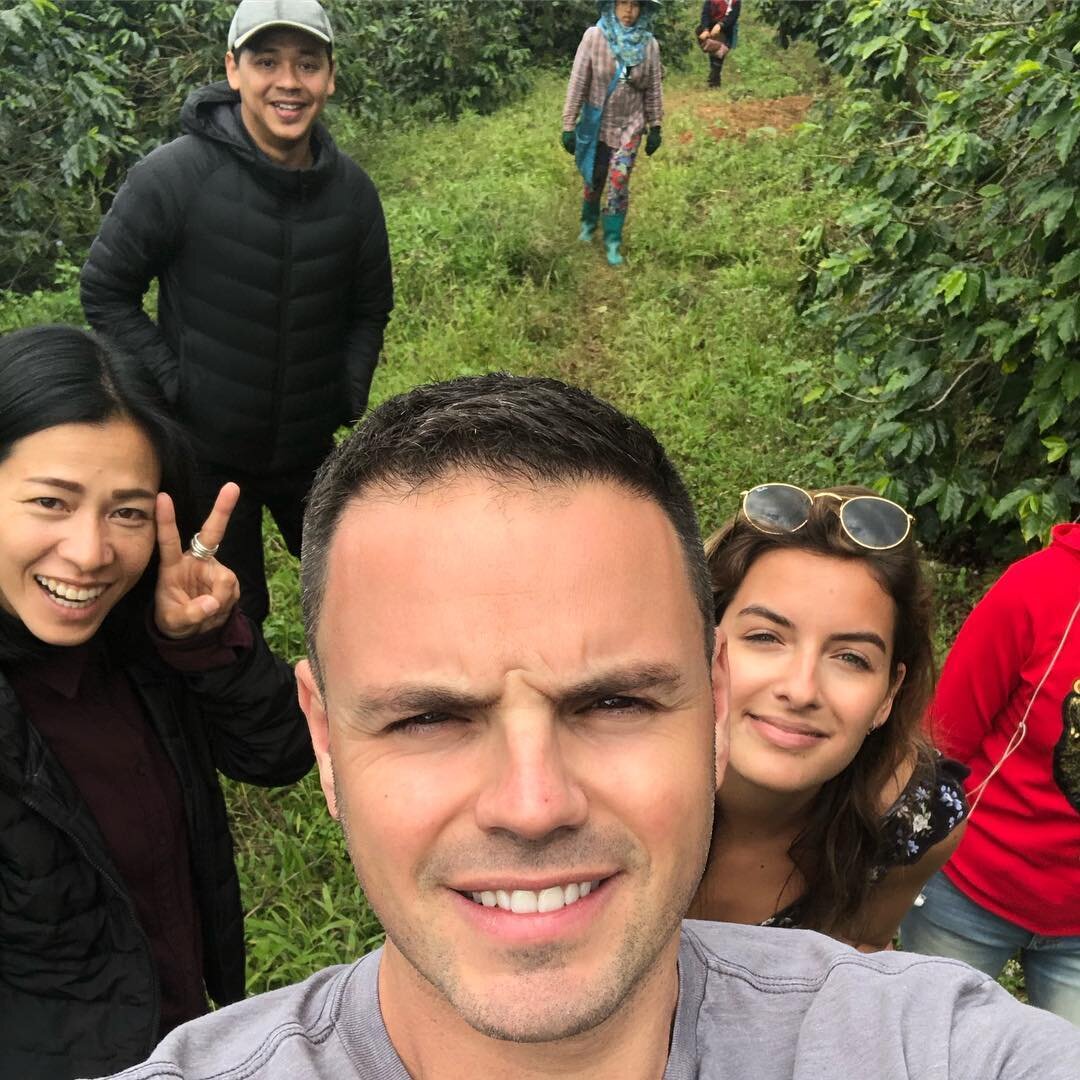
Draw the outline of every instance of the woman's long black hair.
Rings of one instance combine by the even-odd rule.
[[[154,386],[141,373],[132,358],[89,331],[66,325],[45,325],[14,331],[0,336],[0,464],[9,456],[18,440],[50,428],[71,424],[102,425],[114,419],[129,420],[145,435],[153,447],[161,472],[161,489],[173,496],[179,520],[186,520],[191,498],[191,451],[180,427],[165,413]],[[110,629],[129,628],[134,618],[143,618],[156,581],[157,548],[139,582],[108,616],[106,624]],[[15,619],[3,619],[8,658],[20,651]]]

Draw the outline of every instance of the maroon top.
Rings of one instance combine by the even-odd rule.
[[[25,715],[44,738],[97,822],[106,849],[133,902],[138,921],[149,940],[161,990],[160,1038],[179,1024],[206,1012],[200,922],[195,900],[186,817],[178,776],[146,716],[124,670],[111,662],[102,644],[94,639],[87,644],[56,651],[46,661],[32,662],[7,675]],[[170,641],[152,629],[151,637],[161,658],[176,670],[194,672],[225,666],[253,642],[248,622],[235,610],[220,630],[181,642]]]

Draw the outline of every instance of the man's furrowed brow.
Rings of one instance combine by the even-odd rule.
[[[608,696],[639,693],[647,691],[660,691],[675,692],[682,688],[685,681],[683,672],[674,665],[660,663],[622,666],[595,673],[583,680],[564,689],[560,695],[564,700],[579,701]]]
[[[485,697],[464,692],[448,687],[423,684],[407,684],[368,694],[360,693],[350,698],[348,702],[349,712],[359,717],[382,717],[393,715],[402,717],[427,713],[473,713],[494,707],[498,698]]]
[[[500,697],[472,694],[450,687],[427,684],[405,684],[370,693],[360,692],[350,697],[346,705],[349,714],[361,719],[379,720],[391,716],[400,718],[428,713],[474,714],[498,707]],[[566,684],[551,695],[553,700],[569,703],[607,696],[655,691],[678,692],[685,683],[684,675],[676,666],[667,664],[631,664],[597,672],[577,682]]]

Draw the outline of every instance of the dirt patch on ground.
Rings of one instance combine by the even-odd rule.
[[[679,103],[699,121],[706,125],[706,134],[719,139],[735,138],[744,140],[750,132],[762,129],[771,129],[778,133],[786,132],[804,120],[814,98],[810,95],[794,95],[775,99],[699,100],[688,99]],[[687,143],[693,140],[695,132],[685,131],[678,136],[680,142]]]

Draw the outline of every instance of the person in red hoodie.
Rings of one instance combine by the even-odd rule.
[[[966,789],[972,806],[966,837],[941,873],[932,878],[901,926],[904,949],[958,958],[995,977],[1019,950],[1029,1000],[1080,1025],[1080,524],[1056,525],[1049,547],[1010,566],[968,617],[946,661],[931,711],[935,740],[945,753],[971,767]]]
[[[741,0],[704,0],[697,30],[697,36],[700,47],[708,55],[710,67],[707,86],[714,89],[720,87],[723,65],[727,54],[736,45],[738,22],[741,7]]]

